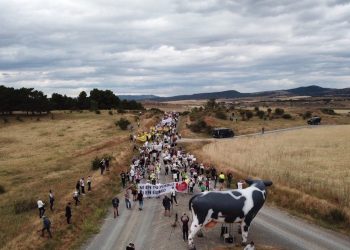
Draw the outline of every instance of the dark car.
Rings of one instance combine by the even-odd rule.
[[[321,118],[316,116],[311,118],[306,122],[310,125],[319,125],[321,122]]]
[[[212,131],[212,136],[215,138],[226,138],[233,137],[234,135],[234,133],[232,129],[226,128],[214,128]]]

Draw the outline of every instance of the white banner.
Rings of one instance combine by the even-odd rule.
[[[153,185],[148,183],[144,184],[138,184],[138,191],[142,191],[145,198],[150,197],[158,197],[165,194],[170,193],[171,193],[172,188],[175,188],[176,192],[187,192],[187,183],[185,182],[170,182],[172,183],[159,184]]]

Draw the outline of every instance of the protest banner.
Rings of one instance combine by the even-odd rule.
[[[171,192],[172,188],[175,188],[176,192],[187,192],[188,185],[187,182],[183,181],[184,182],[174,182],[162,184],[158,184],[154,185],[148,183],[144,184],[138,184],[138,191],[142,191],[145,198],[154,197],[158,197],[160,196]]]

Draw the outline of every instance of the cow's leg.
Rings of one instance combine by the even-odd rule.
[[[199,225],[198,219],[197,216],[194,216],[193,219],[190,230],[190,235],[189,233],[188,240],[189,248],[191,249],[195,249],[194,240],[194,238],[195,236],[202,227],[202,225]]]
[[[249,227],[250,223],[249,225],[244,219],[241,223],[241,227],[242,239],[242,245],[246,245],[247,243],[248,233]]]

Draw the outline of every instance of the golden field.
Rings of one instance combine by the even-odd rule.
[[[119,186],[117,182],[120,168],[126,167],[131,156],[131,145],[129,141],[129,131],[122,131],[113,124],[123,115],[118,114],[109,115],[107,111],[101,111],[101,115],[93,112],[84,111],[83,113],[73,112],[55,112],[52,120],[50,116],[42,116],[39,121],[23,116],[23,122],[11,118],[9,123],[0,125],[0,185],[5,188],[5,193],[0,194],[0,245],[7,249],[54,249],[72,248],[79,245],[85,238],[98,230],[98,222],[106,212],[106,208],[110,203],[110,197],[117,192]],[[72,225],[66,225],[64,214],[65,205],[68,201],[72,201],[72,196],[77,180],[92,175],[92,182],[93,192],[82,198],[81,206],[73,207]],[[55,211],[51,212],[47,205],[45,214],[51,219],[52,225],[53,239],[41,238],[39,231],[42,225],[36,206],[36,202],[40,197],[48,206],[48,192],[51,188],[55,195]],[[100,176],[99,171],[91,171],[91,161],[97,156],[101,157],[106,154],[112,155],[111,172],[104,176]],[[135,123],[135,114],[126,114],[122,116]]]
[[[218,141],[204,145],[202,149],[198,146],[194,149],[207,164],[212,164],[225,171],[233,171],[236,178],[245,178],[249,176],[257,178],[271,179],[275,183],[270,192],[270,200],[283,207],[320,220],[322,224],[332,227],[337,227],[341,230],[349,232],[350,218],[350,125],[338,125],[334,126],[316,127],[260,136],[236,138],[232,140]],[[343,225],[334,225],[338,223]]]

